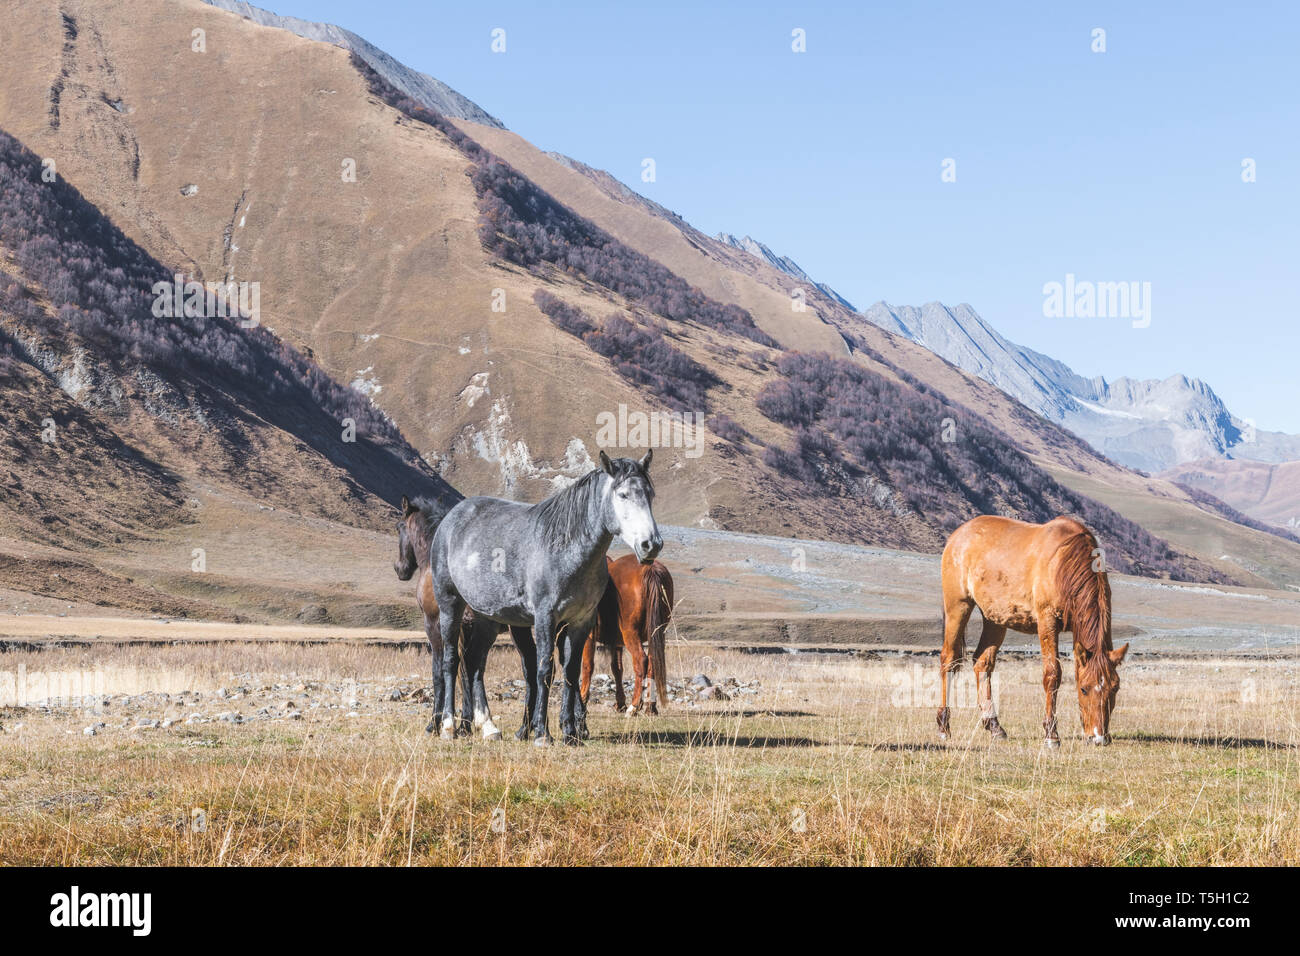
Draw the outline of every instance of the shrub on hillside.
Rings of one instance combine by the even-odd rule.
[[[1059,514],[1076,514],[1104,540],[1112,565],[1123,571],[1183,576],[1185,560],[1161,541],[1107,507],[1063,487],[1021,453],[1006,436],[971,413],[949,407],[938,394],[905,387],[848,359],[821,354],[786,353],[776,362],[781,379],[767,384],[756,399],[759,410],[768,418],[794,429],[793,449],[766,449],[763,460],[775,469],[824,491],[833,475],[870,476],[893,487],[911,507],[948,532],[977,513],[1012,514],[1025,520],[1043,522]],[[1201,576],[1218,574],[1207,568]]]
[[[592,350],[609,359],[620,376],[660,397],[672,408],[679,411],[702,411],[708,408],[707,389],[721,383],[717,377],[702,365],[668,344],[661,330],[632,323],[618,314],[612,314],[599,326],[589,320],[581,310],[567,304],[547,291],[540,289],[534,293],[534,301],[557,327],[583,340]]]
[[[0,131],[0,243],[14,250],[16,265],[47,294],[56,316],[50,316],[26,296],[19,284],[0,277],[0,304],[19,318],[57,335],[69,328],[114,360],[141,362],[164,376],[192,376],[245,394],[270,397],[281,406],[316,405],[335,420],[354,419],[359,434],[402,444],[398,430],[365,396],[332,380],[320,367],[261,327],[242,329],[235,320],[218,317],[160,317],[153,315],[153,284],[174,278],[62,179],[43,183],[41,161],[10,136]]]
[[[634,250],[568,208],[460,131],[450,120],[403,95],[354,53],[351,60],[377,97],[410,118],[438,129],[475,165],[471,177],[478,198],[480,214],[479,233],[483,246],[499,257],[535,271],[544,263],[585,277],[649,311],[672,321],[692,321],[707,327],[740,335],[764,345],[773,346],[777,343],[757,327],[747,310],[713,300],[659,263]]]

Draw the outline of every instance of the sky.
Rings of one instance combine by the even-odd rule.
[[[441,79],[542,149],[559,151],[610,173],[708,233],[750,234],[863,308],[881,300],[897,305],[968,303],[1007,338],[1062,360],[1085,376],[1160,378],[1179,373],[1205,380],[1234,412],[1266,430],[1300,431],[1300,3],[777,3],[759,0],[737,3],[450,3],[389,0],[261,0],[269,10],[348,27],[408,65]],[[1149,325],[1124,317],[1059,317],[1045,314],[1045,284],[1149,282]],[[641,180],[645,158],[655,160],[655,181]],[[505,30],[505,52],[492,52],[495,29]],[[793,51],[795,29],[804,31],[806,51]],[[1246,160],[1253,161],[1253,183],[1242,179]]]

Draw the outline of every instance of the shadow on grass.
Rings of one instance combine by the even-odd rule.
[[[1182,744],[1199,747],[1208,747],[1226,749],[1266,749],[1289,750],[1297,749],[1297,744],[1283,743],[1261,738],[1245,738],[1229,736],[1188,736],[1140,733],[1131,736],[1116,735],[1115,742],[1159,743]]]
[[[608,739],[614,743],[635,743],[676,747],[794,748],[803,747],[821,746],[823,742],[804,737],[733,735],[718,731],[660,731],[646,730],[613,735]]]
[[[868,749],[875,751],[894,752],[929,752],[933,751],[940,752],[951,749],[943,744],[931,742],[924,743],[885,743],[869,745]]]

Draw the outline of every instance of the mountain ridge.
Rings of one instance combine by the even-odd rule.
[[[602,412],[663,406],[610,342],[627,341],[716,370],[721,383],[701,382],[707,394],[706,459],[666,445],[655,455],[661,506],[669,522],[937,549],[949,524],[974,510],[1035,513],[1076,501],[1046,479],[1050,470],[1066,488],[1090,478],[1108,509],[1133,497],[1195,523],[1205,518],[1171,484],[1139,481],[1006,394],[903,338],[882,331],[811,287],[805,312],[792,311],[787,273],[699,232],[677,217],[612,185],[610,178],[542,152],[500,126],[423,117],[369,88],[345,50],[248,21],[196,1],[123,0],[120,9],[66,3],[83,20],[80,43],[66,53],[55,3],[23,9],[27,34],[39,39],[27,60],[0,57],[0,113],[163,262],[195,261],[196,273],[260,278],[265,319],[287,341],[309,351],[339,381],[359,381],[444,478],[468,490],[534,500],[592,465],[587,436]],[[870,389],[897,408],[916,406],[889,468],[872,460],[869,440],[845,458],[829,421],[789,424],[779,406],[760,412],[756,402],[767,386],[782,380],[781,352],[826,352],[871,374],[836,364],[839,378]],[[1272,564],[1260,576],[1224,554],[1159,543],[1151,566],[1205,580],[1272,581]],[[157,84],[158,41],[197,19],[219,40],[228,62],[198,56]],[[913,452],[940,456],[975,474],[950,484],[915,483],[905,469]],[[933,435],[942,403],[975,444],[949,450]],[[45,116],[51,63],[65,68],[60,124]],[[566,329],[540,306],[556,300],[583,317]],[[987,466],[1008,471],[982,477],[968,453],[991,441]],[[337,175],[341,142],[358,162],[355,183]],[[1103,532],[1123,541],[1125,523],[1097,508]],[[922,513],[899,504],[937,494],[944,504]],[[745,315],[778,347],[739,333]],[[457,145],[457,128],[491,155]],[[104,106],[105,88],[127,111]]]
[[[200,0],[208,5],[240,15],[260,25],[286,30],[304,38],[332,44],[359,56],[398,90],[425,106],[450,116],[482,124],[504,128],[504,124],[467,98],[438,79],[408,67],[357,34],[336,25],[305,20],[295,17],[279,15],[241,0]]]

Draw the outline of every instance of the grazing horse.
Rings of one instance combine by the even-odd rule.
[[[433,718],[425,730],[439,729],[442,737],[450,739],[471,726],[480,730],[486,740],[501,740],[501,733],[492,719],[487,699],[484,677],[488,653],[500,628],[490,622],[480,621],[467,609],[462,620],[461,639],[465,646],[465,668],[462,674],[462,718],[459,727],[453,719],[454,699],[447,700],[445,687],[440,677],[443,640],[439,625],[439,607],[434,597],[429,562],[429,551],[441,510],[426,499],[417,497],[413,502],[404,495],[401,500],[403,516],[398,522],[398,561],[393,565],[398,578],[404,582],[416,576],[416,598],[424,617],[424,627],[433,659],[434,695]],[[531,645],[531,637],[524,628],[524,635],[512,635],[518,644],[521,637]]]
[[[622,651],[625,646],[632,658],[634,679],[631,715],[641,710],[644,678],[648,675],[655,683],[659,703],[667,706],[667,683],[665,659],[665,631],[670,619],[674,602],[672,577],[665,566],[657,560],[646,566],[631,555],[625,555],[615,560],[608,560],[609,582],[598,606],[597,624],[584,648],[581,681],[581,696],[584,706],[588,702],[597,642],[604,644],[608,651],[615,687],[617,711],[624,711],[626,702],[622,679]],[[656,703],[652,698],[647,705],[647,713],[657,713]],[[649,645],[649,655],[642,653],[642,642]]]
[[[958,667],[965,653],[964,631],[973,608],[978,605],[985,619],[973,666],[983,726],[996,738],[1005,737],[992,700],[991,685],[996,655],[1008,629],[1039,635],[1043,664],[1043,684],[1046,695],[1045,744],[1053,749],[1060,746],[1055,713],[1061,674],[1057,643],[1060,630],[1071,630],[1080,715],[1085,734],[1092,743],[1105,745],[1111,742],[1108,726],[1119,686],[1118,667],[1129,647],[1111,648],[1111,592],[1103,556],[1094,536],[1081,522],[1062,516],[1040,525],[996,516],[979,516],[963,524],[948,539],[941,561],[944,610],[944,637],[941,655],[941,706],[937,718],[941,740],[949,736],[948,675]]]
[[[653,488],[648,473],[652,452],[637,461],[625,458],[611,460],[602,450],[599,466],[569,487],[533,506],[490,497],[472,497],[457,504],[436,528],[431,553],[433,593],[445,613],[440,622],[443,639],[442,681],[452,689],[457,667],[454,623],[467,605],[479,616],[516,627],[532,627],[534,641],[517,644],[529,690],[524,720],[516,736],[522,740],[535,731],[535,745],[551,745],[547,714],[557,634],[561,636],[560,652],[565,679],[561,703],[561,730],[565,744],[580,745],[580,724],[586,716],[578,691],[583,645],[595,621],[597,605],[608,581],[606,553],[615,535],[620,535],[642,562],[652,562],[662,548],[662,539],[652,513]]]

